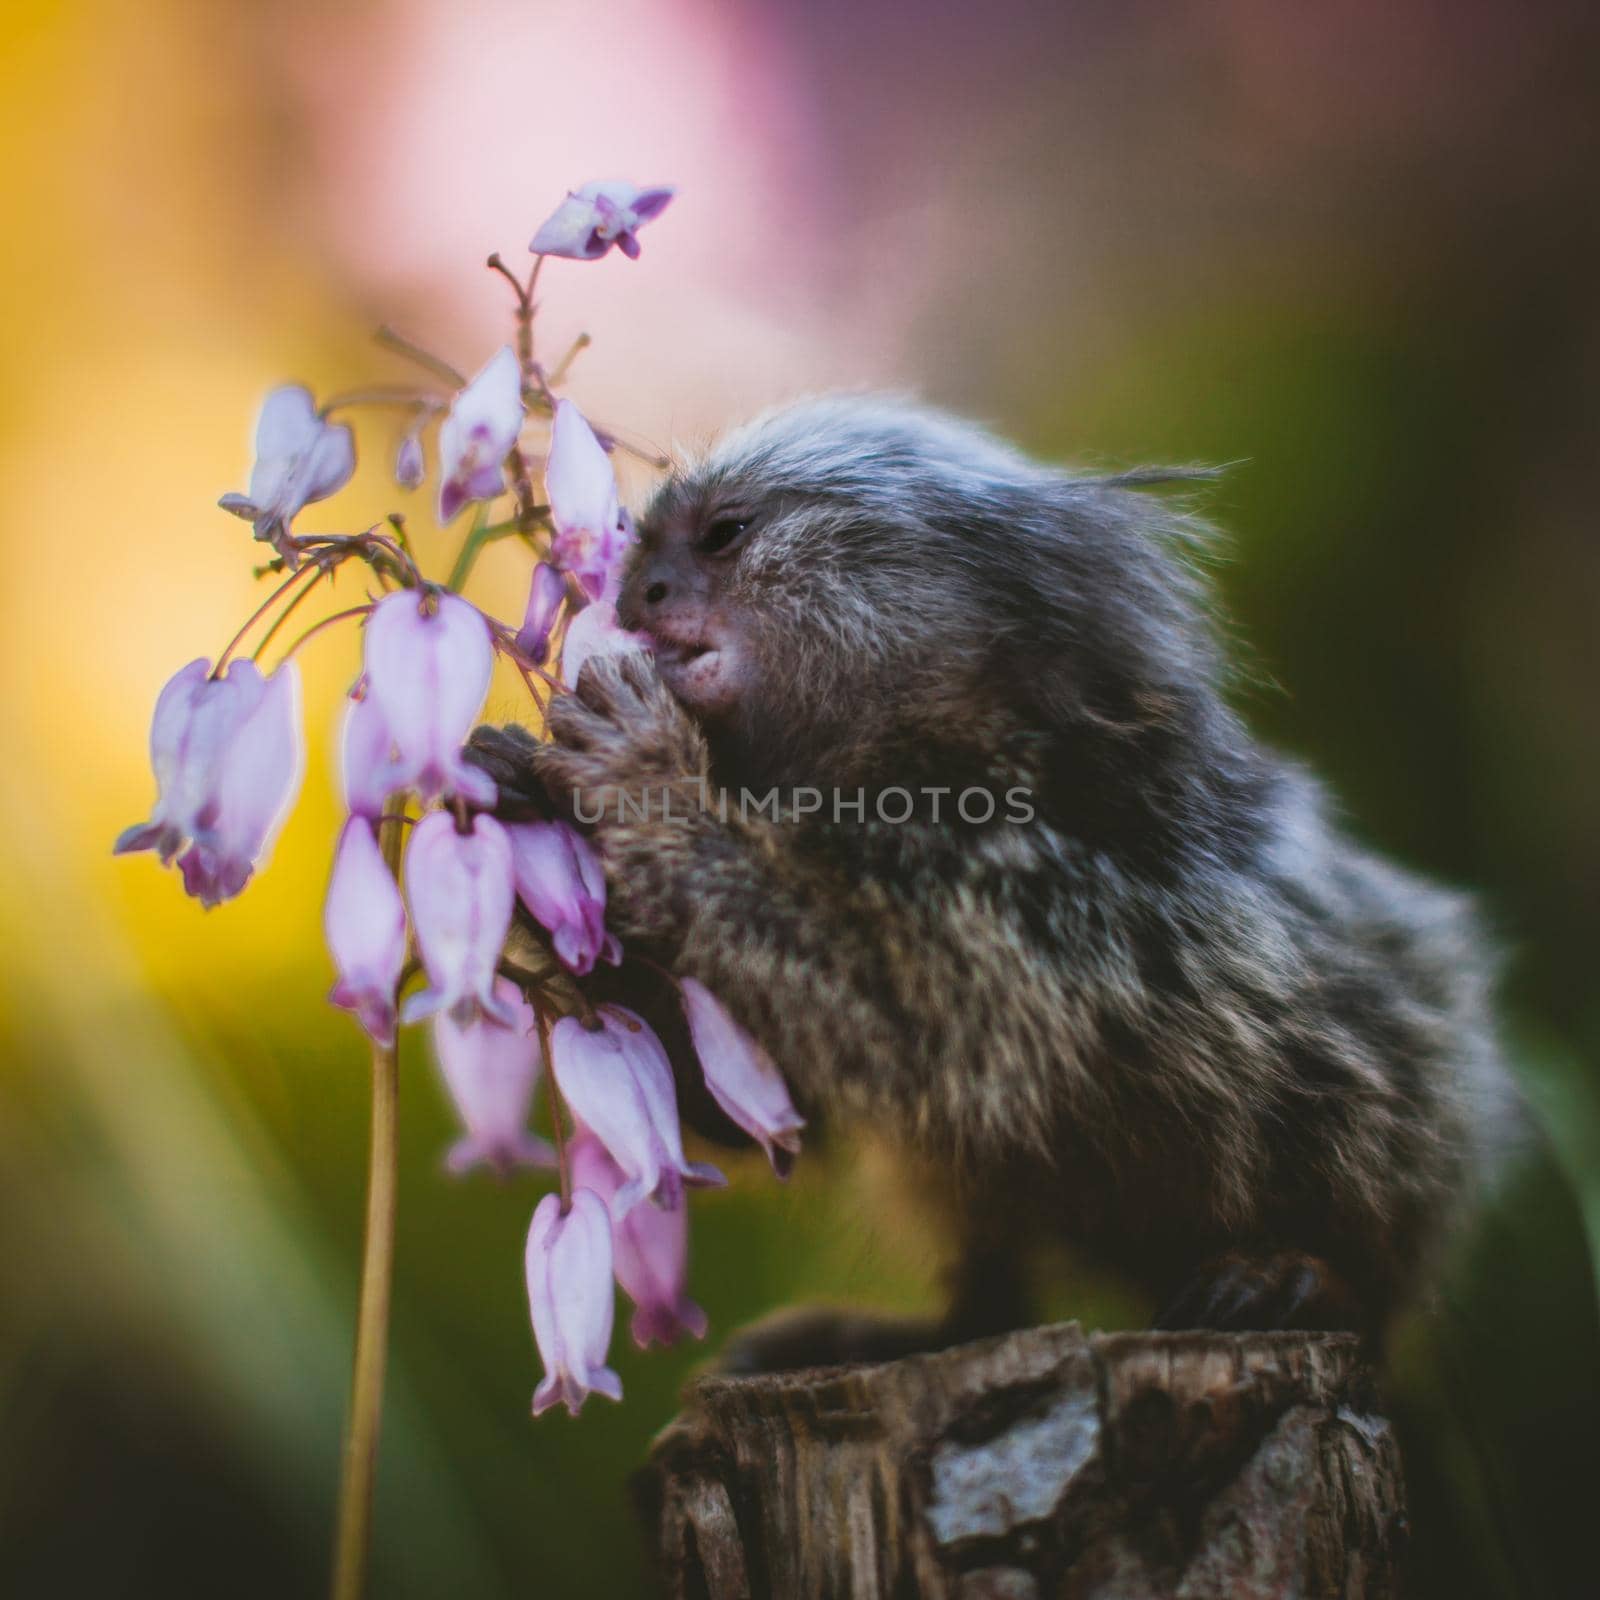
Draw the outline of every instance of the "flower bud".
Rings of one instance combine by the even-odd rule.
[[[662,1044],[641,1019],[620,1007],[606,1006],[593,1030],[573,1016],[560,1019],[552,1031],[551,1070],[574,1115],[600,1139],[627,1179],[612,1202],[613,1214],[622,1218],[641,1200],[647,1197],[668,1208],[681,1204],[683,1185],[716,1186],[726,1181],[713,1166],[687,1161],[683,1150],[670,1065]]]
[[[234,661],[219,679],[208,676],[209,663],[202,659],[188,664],[162,689],[152,721],[150,751],[160,793],[150,822],[125,830],[113,846],[116,854],[154,848],[166,864],[188,843],[178,862],[186,890],[209,908],[240,893],[263,855],[298,786],[302,762],[297,668],[290,662],[266,679],[251,661]]]
[[[516,1025],[517,1013],[493,990],[497,967],[510,923],[514,903],[510,845],[502,825],[487,815],[476,815],[469,833],[461,834],[449,812],[431,812],[415,824],[405,857],[403,874],[414,934],[431,987],[405,1001],[401,1019],[409,1023],[445,1010],[458,1024],[469,1024],[481,1011],[508,1028]]]
[[[590,1190],[580,1189],[573,1194],[570,1209],[563,1215],[559,1194],[545,1195],[534,1214],[526,1246],[526,1273],[532,1326],[546,1374],[533,1395],[532,1412],[536,1416],[560,1401],[575,1417],[591,1391],[618,1402],[623,1397],[620,1379],[606,1364],[614,1316],[611,1225],[605,1202]]]
[[[547,656],[549,639],[566,593],[566,585],[559,571],[548,563],[538,562],[534,568],[524,621],[515,641],[518,650],[531,661],[542,665]]]
[[[395,1035],[396,991],[404,964],[406,945],[406,918],[400,892],[385,862],[370,821],[359,815],[348,818],[339,840],[324,909],[324,931],[340,977],[328,998],[338,1007],[354,1012],[367,1032],[381,1044],[392,1045]]]
[[[346,784],[369,804],[374,794],[412,787],[426,800],[451,792],[478,806],[493,806],[497,792],[486,773],[462,759],[461,748],[477,719],[491,679],[494,654],[488,627],[478,610],[452,592],[405,589],[384,597],[366,620],[364,653],[368,708],[359,715],[374,719],[356,729],[360,739],[347,738],[346,757],[358,770],[347,769]],[[378,730],[379,720],[388,737],[387,746]],[[389,745],[399,753],[389,764]]]
[[[457,396],[439,429],[440,480],[438,514],[440,524],[448,524],[468,501],[492,499],[505,491],[504,460],[518,441],[524,414],[519,363],[511,346],[503,346]]]
[[[533,1009],[510,981],[501,977],[495,984],[495,996],[515,1018],[509,1027],[480,1017],[462,1026],[444,1011],[434,1016],[434,1043],[444,1081],[466,1132],[447,1155],[447,1167],[456,1174],[483,1163],[503,1174],[519,1166],[555,1167],[557,1161],[552,1146],[526,1129],[540,1070],[540,1052]]]
[[[569,624],[562,645],[561,668],[563,680],[569,688],[575,687],[584,663],[594,657],[620,654],[651,648],[646,634],[626,630],[620,626],[615,607],[606,601],[597,600],[584,607]]]
[[[687,977],[679,983],[691,1035],[709,1089],[722,1110],[763,1147],[777,1175],[786,1178],[800,1149],[799,1133],[805,1124],[794,1108],[781,1074],[763,1049],[733,1018],[704,985]]]
[[[615,600],[620,562],[632,540],[631,528],[621,509],[615,475],[608,456],[577,407],[566,399],[556,404],[544,481],[554,530],[550,554],[557,568],[575,573],[590,598]]]
[[[408,433],[402,439],[397,451],[395,466],[395,479],[402,489],[413,490],[421,484],[425,476],[425,458],[420,438],[414,433]]]
[[[513,873],[517,894],[534,918],[552,935],[553,949],[563,964],[578,977],[589,974],[599,956],[616,966],[621,960],[621,945],[605,928],[606,885],[603,870],[590,842],[567,822],[559,821],[505,825],[512,847]]]
[[[641,1350],[653,1342],[671,1344],[684,1334],[703,1339],[708,1324],[704,1311],[687,1295],[688,1210],[685,1205],[668,1210],[653,1206],[634,1206],[624,1217],[611,1219],[614,1277],[636,1306],[629,1331]],[[597,1138],[582,1130],[569,1147],[573,1187],[593,1191],[609,1204],[626,1183],[624,1175]]]

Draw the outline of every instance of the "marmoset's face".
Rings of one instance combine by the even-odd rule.
[[[757,683],[744,570],[768,512],[757,502],[686,494],[665,497],[639,527],[640,540],[619,599],[619,614],[625,626],[644,630],[654,642],[656,662],[667,686],[695,715],[712,722],[728,719]]]

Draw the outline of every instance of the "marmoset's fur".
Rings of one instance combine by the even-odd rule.
[[[709,986],[775,1058],[803,1107],[868,1119],[938,1175],[963,1217],[971,1262],[948,1333],[977,1333],[1022,1315],[1003,1263],[1032,1240],[1061,1239],[1128,1274],[1153,1294],[1169,1327],[1375,1326],[1420,1288],[1444,1224],[1471,1188],[1506,1100],[1486,999],[1490,964],[1467,903],[1385,863],[1344,836],[1314,778],[1256,741],[1225,700],[1226,670],[1196,561],[1206,529],[1147,489],[1162,473],[1089,478],[1034,464],[975,428],[907,404],[834,398],[762,417],[666,481],[643,518],[618,612],[654,636],[657,655],[595,659],[551,712],[553,740],[534,760],[549,791],[580,796],[607,865],[614,925],[627,943]],[[866,1336],[812,1323],[802,1348],[774,1336],[756,1360],[877,1354]],[[685,795],[705,776],[713,804],[661,814],[660,787]],[[954,807],[967,789],[994,795],[994,817],[968,822]],[[878,819],[886,790],[913,792],[910,821]],[[738,804],[774,785],[783,796],[783,821]],[[616,805],[617,791],[657,796],[647,821]],[[820,790],[821,808],[791,820],[792,789]]]

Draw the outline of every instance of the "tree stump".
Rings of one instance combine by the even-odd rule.
[[[786,1600],[820,1596],[1032,1600],[1054,1597],[1383,1597],[1396,1595],[1406,1513],[1398,1449],[1352,1335],[1085,1334],[1071,1322],[876,1366],[843,1367],[747,1378],[702,1377],[688,1386],[685,1411],[660,1435],[636,1486],[664,1592],[675,1600]]]

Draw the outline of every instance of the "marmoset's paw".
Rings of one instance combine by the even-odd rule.
[[[547,819],[553,814],[551,802],[536,767],[540,743],[527,729],[515,724],[501,726],[481,725],[470,736],[464,751],[465,760],[489,774],[499,791],[493,815],[504,821],[519,822]]]
[[[827,1366],[877,1364],[946,1347],[952,1340],[943,1321],[930,1318],[898,1318],[823,1306],[792,1308],[772,1314],[730,1336],[714,1366],[718,1372],[735,1377]]]
[[[1207,1263],[1163,1308],[1152,1325],[1161,1330],[1272,1331],[1369,1331],[1369,1319],[1350,1285],[1324,1260],[1298,1251],[1256,1256],[1233,1251]]]
[[[548,714],[552,743],[539,750],[538,771],[550,789],[572,797],[581,816],[614,821],[624,800],[632,815],[658,817],[667,804],[679,815],[700,801],[699,788],[707,768],[706,748],[700,731],[664,685],[651,658],[642,652],[592,658],[583,668],[575,692],[554,697]]]

